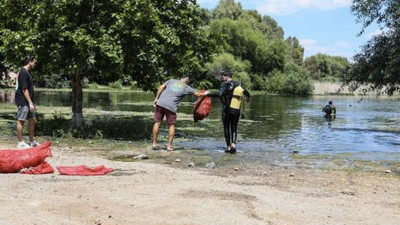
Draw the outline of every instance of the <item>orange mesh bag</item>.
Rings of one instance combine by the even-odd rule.
[[[94,168],[90,168],[84,165],[80,165],[78,166],[62,166],[56,167],[60,174],[61,175],[67,175],[84,176],[103,175],[104,175],[113,171],[113,169],[111,168],[107,168],[103,165]]]
[[[195,123],[200,120],[202,120],[208,116],[211,110],[211,98],[207,96],[203,97],[199,97],[195,103],[194,108],[193,118]],[[206,91],[205,90],[201,90],[202,93]]]
[[[49,174],[54,173],[54,169],[50,164],[45,161],[44,162],[40,164],[35,167],[32,167],[26,170],[22,170],[21,173],[24,174]]]
[[[35,167],[44,162],[46,158],[52,156],[51,149],[50,151],[51,142],[46,142],[38,146],[22,150],[8,149],[4,150],[0,150],[0,173],[11,173],[20,172],[21,169]]]

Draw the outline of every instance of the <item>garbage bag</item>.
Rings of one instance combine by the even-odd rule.
[[[60,166],[56,167],[60,174],[61,175],[70,175],[85,176],[100,175],[104,175],[113,171],[113,169],[111,168],[107,168],[103,165],[97,167],[91,168],[88,167],[84,165],[81,165],[77,166]]]
[[[44,162],[40,164],[35,167],[32,167],[25,170],[24,168],[21,172],[23,174],[49,174],[54,173],[54,169],[50,164],[45,161]]]
[[[203,97],[199,97],[195,103],[194,108],[193,118],[195,123],[200,120],[202,120],[208,116],[211,110],[211,98],[207,96]],[[201,90],[201,92],[204,92],[206,90]]]
[[[52,155],[50,148],[52,142],[46,142],[38,146],[21,150],[12,149],[0,150],[0,173],[13,173],[20,172],[21,169],[26,168],[34,167],[44,162],[47,157],[51,157]]]

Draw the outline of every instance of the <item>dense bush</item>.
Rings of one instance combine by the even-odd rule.
[[[330,81],[335,82],[343,80],[347,77],[351,67],[351,65],[347,58],[343,57],[335,56],[331,56],[324,54],[317,54],[309,57],[304,60],[304,66],[309,72],[313,80]]]
[[[314,87],[310,78],[306,70],[297,65],[293,62],[289,62],[291,63],[286,64],[283,72],[278,70],[274,70],[270,75],[267,85],[267,90],[273,93],[288,95],[308,95],[312,93]]]

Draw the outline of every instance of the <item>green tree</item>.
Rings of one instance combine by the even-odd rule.
[[[212,39],[215,40],[218,52],[227,52],[235,56],[249,61],[252,65],[251,72],[266,75],[274,69],[283,69],[288,52],[288,45],[283,40],[275,39],[270,40],[265,38],[264,34],[258,30],[254,29],[252,25],[249,22],[242,19],[236,20],[223,19],[221,20],[214,20],[210,25],[210,34]]]
[[[279,39],[283,39],[284,35],[284,33],[283,28],[278,25],[278,24],[274,19],[267,15],[264,15],[262,18],[262,23],[266,25],[267,29],[266,32],[264,32],[268,37],[273,38]]]
[[[318,54],[313,56],[307,57],[304,61],[304,66],[309,72],[312,79],[317,80],[340,81],[345,81],[348,76],[351,66],[351,65],[347,58],[338,56],[331,56],[324,54]]]
[[[223,54],[218,54],[213,57],[212,62],[207,63],[205,66],[206,70],[209,71],[207,81],[211,82],[209,86],[205,88],[214,88],[216,89],[220,87],[220,83],[219,79],[221,71],[226,71],[228,70],[232,72],[233,76],[233,80],[241,80],[247,89],[251,89],[251,83],[249,73],[252,64],[248,61],[244,61],[240,59],[236,59],[232,54],[226,53],[221,53]]]
[[[242,13],[243,12],[242,7],[240,2],[237,3],[233,0],[220,0],[218,4],[214,10],[213,9],[213,14],[215,19],[227,19],[238,20]]]
[[[400,7],[400,1],[396,0],[382,0],[378,1],[374,0],[353,0],[351,8],[352,12],[356,15],[358,22],[362,22],[363,28],[359,34],[363,33],[365,28],[376,22],[381,28],[382,33],[379,35],[371,39],[367,44],[363,46],[362,51],[354,56],[355,64],[351,74],[350,78],[360,82],[367,82],[372,83],[378,87],[384,85],[395,86],[400,83],[400,15],[399,11]],[[389,88],[388,90],[393,90],[393,88]]]
[[[60,74],[68,76],[71,80],[73,100],[72,107],[73,117],[72,126],[78,128],[83,126],[82,101],[82,78],[112,81],[118,80],[121,75],[128,75],[137,82],[137,86],[145,90],[154,90],[157,85],[169,76],[178,76],[184,73],[191,72],[199,75],[202,70],[202,63],[207,60],[210,49],[201,17],[201,11],[194,1],[186,0],[177,1],[171,0],[160,1],[140,0],[93,1],[87,0],[62,0],[58,1],[46,0],[1,0],[0,9],[0,41],[4,44],[0,45],[0,52],[4,53],[6,61],[12,62],[17,66],[17,60],[28,53],[32,53],[37,56],[39,63],[37,74]]]
[[[303,62],[304,52],[304,48],[300,45],[299,40],[295,37],[288,37],[286,40],[286,41],[289,45],[289,50],[291,58],[295,61],[294,62],[301,66]]]
[[[308,95],[312,93],[314,87],[311,80],[307,70],[296,64],[295,62],[291,61],[286,64],[283,71],[278,70],[274,70],[271,74],[268,79],[267,86],[267,90],[273,93],[281,94],[286,95]]]

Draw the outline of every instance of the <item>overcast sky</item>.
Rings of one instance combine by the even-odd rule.
[[[362,24],[356,22],[356,18],[350,11],[351,0],[235,0],[235,2],[241,2],[243,9],[255,9],[262,15],[268,15],[278,22],[285,32],[285,39],[289,36],[295,37],[300,40],[301,45],[305,48],[305,57],[321,53],[337,56],[342,56],[347,57],[350,61],[355,53],[360,51],[360,47],[367,42],[372,35],[379,33],[379,28],[375,25],[367,29],[361,36],[356,36],[361,30]],[[219,0],[198,0],[197,3],[203,8],[213,9],[218,4]]]

